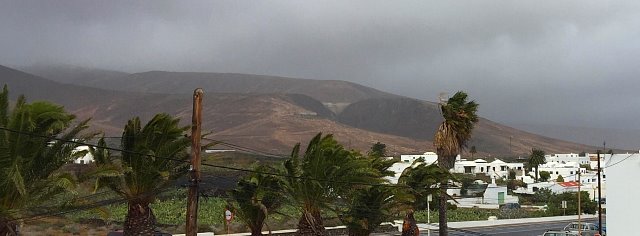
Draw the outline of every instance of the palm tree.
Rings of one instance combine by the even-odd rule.
[[[14,219],[23,216],[25,212],[36,208],[45,201],[65,191],[72,190],[76,185],[76,180],[72,174],[59,170],[63,165],[73,160],[81,154],[74,151],[78,144],[66,140],[84,141],[78,134],[86,128],[88,120],[72,126],[75,116],[65,112],[63,107],[46,102],[36,102],[28,104],[24,96],[19,96],[12,110],[9,105],[8,90],[6,84],[0,94],[0,236],[16,235],[15,228],[17,223]]]
[[[404,189],[385,185],[372,185],[370,186],[362,186],[353,190],[346,195],[342,196],[346,201],[346,205],[338,213],[342,222],[346,225],[350,236],[370,235],[382,222],[390,220],[398,209],[409,197]],[[377,171],[380,182],[388,183],[385,177],[393,176],[395,173],[389,169],[398,161],[391,159],[384,158],[385,154],[384,145],[379,142],[372,146],[371,150],[368,154],[368,159],[371,167]]]
[[[406,168],[401,175],[398,182],[399,186],[406,186],[412,196],[414,196],[414,201],[411,203],[413,210],[417,210],[426,209],[427,195],[437,195],[442,191],[438,187],[443,180],[455,180],[454,176],[447,170],[435,164],[428,165],[425,163],[415,161],[412,166]],[[445,190],[443,194],[447,194]]]
[[[188,164],[179,160],[187,160],[188,156],[187,149],[190,145],[190,138],[184,135],[189,126],[179,127],[179,119],[175,119],[166,114],[156,114],[143,128],[138,117],[129,120],[123,131],[121,145],[122,152],[118,158],[106,148],[104,138],[100,139],[97,148],[92,151],[97,164],[103,168],[114,167],[123,171],[120,176],[101,177],[98,181],[98,187],[106,186],[128,202],[128,210],[124,224],[124,235],[149,235],[153,233],[156,221],[152,210],[149,205],[161,191],[172,184],[174,180],[186,173]]]
[[[477,152],[476,146],[471,146],[470,150],[469,151],[473,159],[474,156]]]
[[[349,196],[349,205],[341,215],[342,222],[347,226],[349,236],[364,236],[369,235],[383,222],[388,221],[393,217],[395,212],[402,202],[406,195],[402,195],[402,192],[396,191],[400,189],[390,186],[376,185],[357,190]]]
[[[472,131],[475,125],[478,121],[477,110],[478,104],[473,101],[467,101],[468,96],[465,92],[459,91],[453,97],[449,98],[447,102],[440,102],[440,108],[444,119],[436,132],[434,139],[434,144],[438,157],[438,164],[443,168],[448,169],[452,168],[456,157],[466,145],[471,137]],[[447,186],[447,181],[442,181],[440,187],[443,191],[440,193],[439,220],[439,234],[442,236],[448,235],[447,227],[446,210],[447,195],[445,193]]]
[[[379,183],[378,175],[374,169],[369,167],[368,160],[359,157],[357,153],[346,150],[334,140],[332,135],[323,136],[320,132],[310,141],[304,154],[300,158],[300,144],[295,145],[289,159],[284,162],[285,176],[284,180],[285,192],[300,209],[302,213],[298,225],[298,235],[326,235],[321,214],[322,209],[337,211],[331,204],[338,201],[350,191],[363,186],[357,183]]]
[[[236,204],[237,215],[251,230],[251,235],[262,235],[262,230],[264,223],[270,212],[274,211],[281,206],[283,202],[282,184],[281,179],[266,173],[274,173],[273,169],[266,166],[257,166],[252,173],[239,181],[237,187],[230,192],[230,196]]]
[[[545,164],[546,162],[545,157],[545,153],[543,150],[539,149],[533,148],[531,152],[531,154],[529,158],[528,164],[531,168],[535,168],[535,179],[537,182],[539,175],[539,165]]]

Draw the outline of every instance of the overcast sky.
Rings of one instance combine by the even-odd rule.
[[[0,64],[14,66],[37,64],[66,64],[134,72],[153,70],[231,72],[275,75],[304,78],[347,80],[397,94],[434,101],[440,92],[466,91],[479,102],[481,115],[500,122],[626,128],[640,128],[640,95],[640,1],[370,1],[172,1],[14,1],[0,0]]]

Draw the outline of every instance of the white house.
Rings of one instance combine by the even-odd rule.
[[[426,152],[422,154],[413,154],[401,155],[400,160],[401,158],[401,162],[409,163],[413,163],[414,161],[419,159],[421,158],[423,159],[425,163],[430,164],[437,162],[438,155],[436,153],[432,152]]]
[[[571,153],[567,154],[555,154],[545,155],[545,159],[547,163],[558,163],[575,162],[580,164],[581,165],[586,164],[590,164],[590,158],[588,154],[581,155],[579,154],[574,153]]]
[[[577,181],[578,177],[577,175],[579,170],[583,175],[587,172],[586,168],[581,168],[578,162],[549,162],[538,167],[538,172],[545,171],[550,173],[550,180],[557,180],[558,176],[562,176],[565,181]],[[529,173],[533,176],[535,176],[535,169]]]
[[[399,179],[399,178],[405,169],[409,167],[413,164],[413,162],[407,163],[409,162],[396,162],[398,163],[394,163],[389,169],[389,170],[394,172],[394,176],[384,177],[387,179],[388,179],[391,184],[397,184]]]
[[[483,159],[478,159],[471,161],[463,159],[455,162],[452,172],[456,173],[479,174],[484,174],[493,178],[507,178],[510,170],[516,170],[516,176],[523,176],[524,164],[522,163],[508,163],[501,160],[497,159],[489,163]]]
[[[75,164],[87,164],[91,163],[95,161],[92,154],[90,153],[89,152],[89,147],[87,146],[79,146],[74,149],[73,153],[76,154],[79,152],[86,152],[83,156],[76,159],[74,161]]]
[[[514,193],[527,194],[534,194],[541,189],[545,189],[545,188],[550,190],[554,193],[558,194],[566,192],[578,192],[578,182],[540,182],[536,183],[528,184],[526,188],[521,187],[515,190],[514,189]],[[589,191],[591,188],[586,187],[583,185],[581,185],[581,191]]]

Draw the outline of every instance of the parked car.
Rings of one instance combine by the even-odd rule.
[[[568,231],[559,231],[551,230],[553,231],[548,231],[543,234],[542,236],[579,236],[577,235],[579,234]]]
[[[500,209],[520,209],[521,207],[519,203],[506,203],[502,205],[500,205]]]
[[[579,232],[579,228],[581,228],[580,232],[582,236],[593,236],[598,233],[598,225],[593,223],[584,222],[580,223],[576,222],[575,222],[568,224],[564,229],[565,231],[569,231],[574,233],[578,233]],[[603,229],[603,236],[607,234],[605,232]]]

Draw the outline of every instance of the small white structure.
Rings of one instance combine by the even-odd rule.
[[[86,152],[83,156],[76,159],[74,161],[75,164],[87,164],[91,163],[95,161],[93,156],[89,151],[89,147],[87,146],[79,146],[75,148],[73,152],[74,155],[78,153],[79,152]]]
[[[507,203],[519,203],[519,200],[517,196],[508,195],[507,186],[498,186],[495,182],[495,178],[492,178],[492,183],[488,185],[484,193],[483,198],[483,204],[497,204],[499,205]]]

